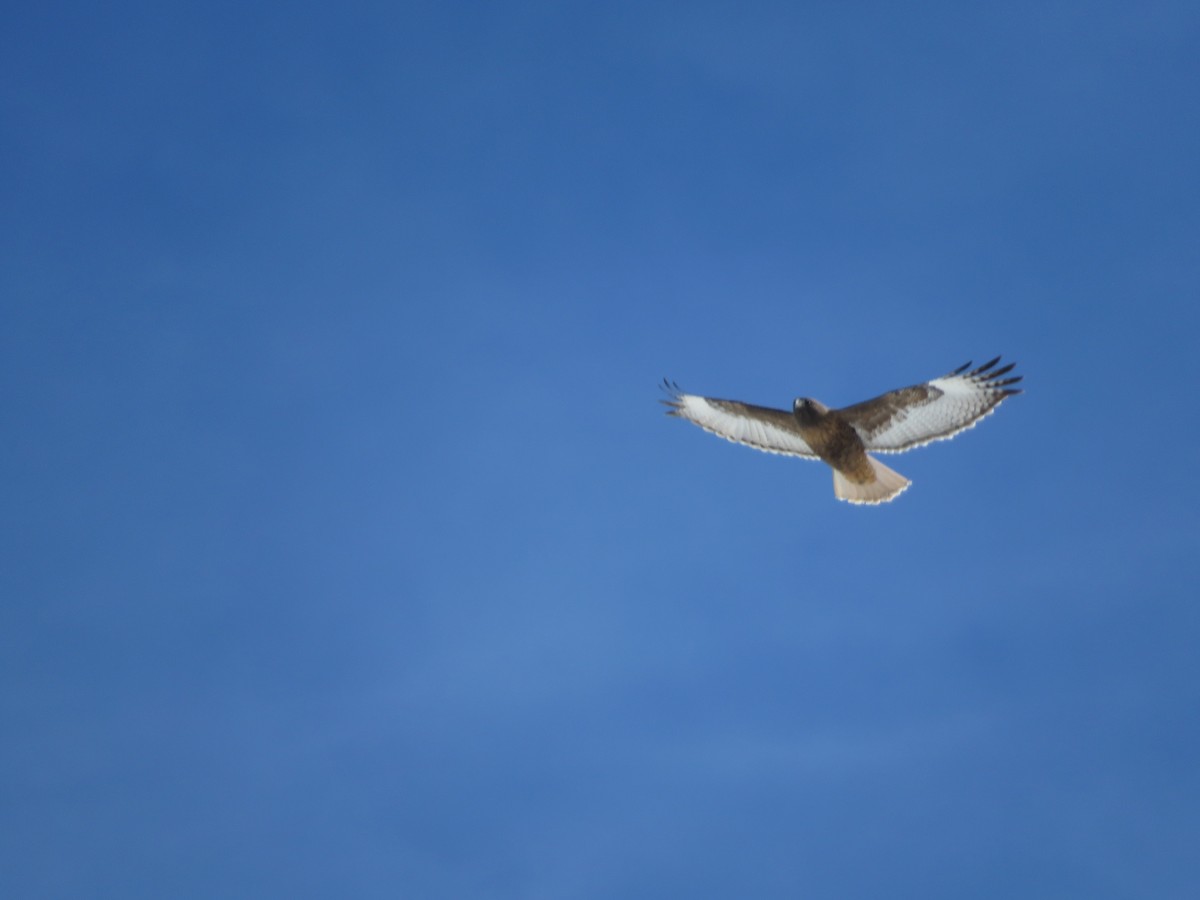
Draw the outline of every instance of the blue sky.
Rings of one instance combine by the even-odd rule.
[[[11,9],[0,32],[0,353],[3,496],[0,550],[0,893],[15,897],[1190,897],[1200,882],[1200,611],[1200,481],[1195,464],[1200,265],[1200,13],[1192,3],[830,4],[760,3],[115,3]],[[1018,361],[1028,391],[959,439],[886,460],[915,483],[896,503],[866,510],[835,502],[827,468],[736,448],[661,415],[655,383],[669,375],[689,391],[784,407],[799,393],[842,405],[999,354]]]

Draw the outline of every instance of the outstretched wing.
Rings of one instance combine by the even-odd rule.
[[[661,402],[670,407],[667,414],[685,419],[718,436],[765,452],[816,459],[817,457],[801,436],[795,419],[791,412],[732,401],[684,394],[674,383],[664,380],[662,386],[669,398]]]
[[[898,452],[938,440],[947,439],[972,426],[991,412],[1007,397],[1022,392],[1009,386],[1021,381],[1022,376],[1003,378],[1016,364],[995,368],[998,358],[968,372],[969,363],[944,376],[923,384],[896,390],[838,411],[857,431],[868,451]]]

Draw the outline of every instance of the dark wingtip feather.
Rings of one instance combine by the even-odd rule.
[[[968,369],[972,364],[971,360],[956,369],[951,372],[950,375],[957,375],[962,373]]]
[[[989,379],[992,380],[996,379],[1006,374],[1014,368],[1016,364],[1014,361],[1004,366],[989,373]]]
[[[969,374],[972,376],[978,376],[985,373],[998,363],[1001,358],[1002,357],[999,356],[982,365],[974,370]]]
[[[661,390],[667,394],[667,399],[660,399],[659,402],[669,408],[666,412],[667,415],[676,416],[680,415],[680,403],[679,399],[682,393],[677,384],[669,379],[664,377],[659,386]]]

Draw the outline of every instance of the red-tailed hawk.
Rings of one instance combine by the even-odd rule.
[[[671,399],[663,401],[670,408],[667,414],[683,418],[714,434],[765,452],[822,460],[833,468],[834,495],[855,504],[876,504],[891,501],[909,486],[910,481],[870,456],[867,452],[898,453],[935,441],[951,438],[991,413],[1006,398],[1022,391],[1011,388],[1022,376],[1003,378],[1016,364],[995,368],[1000,356],[969,372],[970,363],[926,383],[888,392],[879,397],[839,409],[831,409],[811,398],[796,398],[791,412],[743,403],[685,394],[670,380],[662,384]]]

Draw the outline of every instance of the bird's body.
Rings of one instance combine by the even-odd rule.
[[[834,410],[811,398],[796,398],[792,412],[682,393],[670,382],[663,383],[670,395],[668,415],[680,416],[719,436],[766,452],[820,459],[833,468],[835,496],[853,503],[873,504],[890,501],[910,485],[910,481],[870,456],[868,452],[899,452],[937,440],[950,438],[990,413],[1007,397],[1021,392],[1010,387],[1022,377],[1002,378],[1014,364],[995,369],[999,357],[968,373],[969,363],[939,379],[884,394],[869,401]]]
[[[842,417],[819,402],[808,398],[801,398],[795,402],[793,414],[796,418],[800,435],[820,459],[856,481],[870,481],[872,473],[862,441],[851,425]]]
[[[910,482],[868,455],[862,439],[851,423],[838,410],[831,410],[818,401],[807,398],[800,398],[794,402],[793,414],[797,422],[799,434],[818,457],[834,470],[835,495],[853,502],[868,503],[888,501],[907,488]]]

